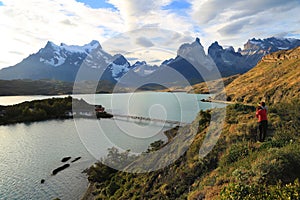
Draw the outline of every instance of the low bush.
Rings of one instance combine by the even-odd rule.
[[[300,185],[298,179],[291,183],[287,184],[283,184],[279,181],[276,185],[272,185],[252,184],[236,183],[232,183],[222,189],[221,194],[221,200],[258,200],[256,199],[263,200],[284,200],[288,199],[292,200],[296,200],[300,198]]]

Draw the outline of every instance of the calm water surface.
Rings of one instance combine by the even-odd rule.
[[[110,119],[104,120],[97,120],[78,119],[59,121],[54,120],[42,122],[26,124],[23,123],[14,125],[4,126],[0,126],[0,199],[52,199],[58,197],[62,199],[79,199],[85,191],[88,184],[86,176],[82,171],[94,163],[97,158],[105,156],[107,152],[107,147],[117,146],[122,149],[129,149],[133,152],[139,153],[145,151],[150,143],[159,140],[166,140],[163,131],[169,128],[159,124],[126,120],[115,121]],[[208,109],[214,107],[224,106],[223,105],[199,102],[199,100],[208,97],[208,95],[197,95],[181,93],[136,93],[134,94],[94,95],[72,95],[76,98],[82,98],[90,103],[96,103],[105,106],[107,110],[113,113],[135,115],[155,118],[160,119],[165,119],[189,122],[193,120],[200,109]],[[17,97],[0,97],[0,105],[10,105],[31,100],[52,98],[48,96],[19,96]],[[60,160],[65,156],[78,157],[83,157],[78,162],[72,163],[70,167],[54,176],[51,175],[52,170],[62,165]],[[46,179],[45,184],[40,184],[41,179]],[[90,152],[98,152],[96,155]]]

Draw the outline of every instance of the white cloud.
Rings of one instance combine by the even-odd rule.
[[[145,37],[139,37],[139,39],[138,37],[136,41],[137,43],[138,44],[144,47],[150,47],[154,46],[154,45],[151,40]]]
[[[52,41],[57,44],[63,43],[75,45],[83,45],[95,39],[103,43],[109,38],[121,33],[139,28],[151,27],[167,29],[183,33],[187,36],[192,35],[193,30],[193,26],[187,16],[180,16],[162,9],[162,7],[172,2],[174,0],[156,0],[152,1],[146,0],[127,0],[129,1],[110,0],[107,2],[114,5],[118,10],[106,8],[100,9],[93,9],[73,0],[28,0],[24,1],[16,0],[2,0],[4,6],[0,6],[0,19],[1,35],[0,42],[2,45],[0,52],[1,56],[0,61],[0,68],[10,66],[19,62],[30,54],[36,52],[45,45],[48,40]],[[143,36],[151,39],[152,36],[147,34]],[[10,53],[16,51],[20,53]],[[126,42],[122,45],[126,46]],[[142,41],[141,46],[144,46]]]
[[[93,9],[83,6],[85,5],[74,0],[43,0],[45,1],[31,0],[22,1],[16,0],[2,0],[5,6],[0,6],[0,20],[1,34],[0,41],[1,45],[0,52],[0,68],[10,66],[15,64],[30,54],[36,52],[45,45],[48,40],[52,41],[58,44],[62,42],[69,44],[84,44],[89,42],[94,39],[101,41],[105,40],[105,35],[111,35],[124,29],[124,24],[118,12],[107,9]],[[10,53],[17,50],[19,54]]]
[[[293,33],[300,33],[300,27],[298,22],[297,24],[300,6],[300,0],[294,0],[287,1],[277,0],[229,0],[226,1],[222,0],[192,0],[192,8],[191,15],[195,21],[202,29],[205,33],[205,38],[203,38],[207,44],[217,40],[224,44],[230,44],[236,46],[240,46],[250,38],[256,37],[263,38],[270,37],[276,35],[281,35],[286,32]]]
[[[136,59],[130,59],[133,58],[138,58],[139,60],[146,61],[151,64],[159,65],[159,62],[168,59],[176,57],[176,53],[179,47],[183,43],[188,42],[192,42],[195,38],[170,30],[165,30],[160,28],[154,27],[143,27],[145,28],[138,29],[121,34],[114,37],[104,42],[102,45],[104,49],[114,54],[121,53],[132,61],[136,61]],[[157,60],[157,62],[153,62]]]
[[[146,0],[126,0],[128,1],[122,0],[123,1],[117,0],[108,0],[108,2],[114,5],[120,12],[122,16],[125,20],[127,29],[129,31],[139,28],[145,24],[148,24],[157,23],[157,16],[161,14],[158,12],[162,12],[161,7],[167,5],[173,1],[171,0],[150,0],[152,1]],[[155,18],[156,18],[156,20],[152,21],[148,20]],[[161,17],[159,21],[163,20],[162,19]]]
[[[105,8],[101,9],[93,9],[73,0],[28,0],[24,1],[16,0],[1,0],[5,6],[0,6],[0,22],[1,34],[0,41],[1,45],[0,52],[0,68],[14,65],[30,54],[36,52],[45,45],[48,40],[52,41],[57,44],[61,43],[82,45],[96,39],[102,44],[108,39],[122,33],[129,32],[129,37],[134,30],[145,29],[138,34],[132,38],[142,37],[142,39],[135,40],[129,45],[127,40],[113,38],[118,45],[120,53],[122,49],[127,52],[134,49],[150,47],[153,42],[153,47],[164,48],[168,51],[176,51],[181,43],[192,42],[192,38],[199,37],[206,50],[213,41],[219,41],[221,45],[232,45],[238,48],[249,39],[255,37],[264,38],[276,35],[287,35],[300,37],[299,16],[300,0],[285,1],[279,0],[225,0],[191,0],[191,10],[187,11],[190,15],[172,10],[166,10],[162,8],[177,0],[107,0],[107,2],[113,4],[116,9]],[[159,29],[171,30],[172,34],[162,37],[157,35]],[[150,28],[156,30],[156,34],[146,30]],[[160,35],[169,34],[168,31],[162,31]],[[158,37],[164,38],[164,40],[154,41]],[[156,59],[164,59],[160,57]]]
[[[181,15],[178,13],[162,9],[165,6],[171,4],[174,0],[125,0],[108,0],[108,2],[112,4],[119,10],[121,15],[125,22],[126,26],[126,31],[131,31],[145,27],[149,27],[153,28],[153,27],[171,30],[186,34],[187,35],[192,35],[194,30],[193,29],[193,23],[189,17]]]

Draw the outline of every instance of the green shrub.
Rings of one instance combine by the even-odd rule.
[[[259,182],[264,182],[270,184],[274,184],[280,180],[284,183],[289,183],[296,179],[296,178],[300,178],[300,146],[297,144],[291,144],[281,148],[272,148],[268,150],[268,152],[261,154],[252,164],[252,169],[258,176]]]
[[[279,182],[275,185],[250,184],[238,183],[232,183],[227,186],[223,188],[220,194],[221,198],[221,200],[258,200],[256,199],[263,200],[288,200],[286,199],[296,200],[300,198],[300,185],[298,179],[291,183],[287,184],[283,184]]]
[[[221,160],[221,165],[227,165],[235,162],[243,158],[244,158],[249,155],[249,152],[248,145],[244,143],[238,143],[240,144],[235,144],[231,146],[227,152],[223,157]]]
[[[120,187],[121,186],[117,185],[113,180],[108,186],[106,191],[107,195],[112,196]]]

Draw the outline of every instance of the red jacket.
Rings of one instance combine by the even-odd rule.
[[[264,107],[263,109],[260,109],[256,111],[256,117],[258,118],[258,122],[265,121],[263,120],[268,120],[267,117],[267,111]]]

